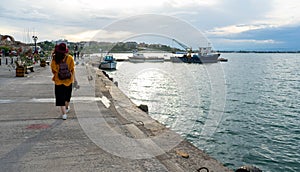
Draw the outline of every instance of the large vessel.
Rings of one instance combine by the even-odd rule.
[[[128,56],[128,60],[131,62],[137,63],[144,62],[145,62],[145,58],[144,54],[140,53],[138,53],[134,52],[132,56]]]
[[[212,48],[210,47],[199,47],[199,49],[198,56],[201,62],[204,63],[217,63],[218,61],[218,59],[220,55],[219,53],[212,53]]]
[[[133,56],[129,56],[128,59],[131,62],[137,63],[146,62],[164,62],[164,58],[162,57],[153,56],[145,57],[144,54],[140,53],[133,53]]]
[[[116,69],[116,65],[117,63],[113,57],[112,55],[105,55],[102,59],[100,64],[99,67],[101,69]]]
[[[175,62],[193,63],[217,63],[218,61],[218,57],[221,55],[218,53],[212,53],[211,48],[212,47],[200,47],[198,53],[193,55],[191,50],[186,52],[185,54],[180,56],[176,56],[170,57],[170,61]]]

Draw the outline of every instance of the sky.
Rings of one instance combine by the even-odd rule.
[[[39,41],[65,39],[72,42],[87,41],[92,40],[99,33],[109,41],[123,40],[129,30],[124,31],[120,30],[109,31],[105,30],[115,23],[120,24],[115,26],[120,26],[127,19],[135,16],[152,14],[166,16],[172,19],[182,21],[180,24],[195,28],[208,39],[214,49],[221,50],[300,50],[299,42],[300,36],[300,0],[204,0],[101,0],[2,0],[0,8],[0,35],[12,35],[16,40],[24,42],[33,42],[31,36],[36,35]],[[186,33],[186,30],[178,25],[172,25],[170,32],[177,32],[177,34],[190,35],[189,39],[192,39],[194,33]],[[162,26],[167,23],[162,20],[155,21],[151,19],[151,23],[144,27],[145,29],[154,26]],[[134,29],[129,32],[134,32]]]

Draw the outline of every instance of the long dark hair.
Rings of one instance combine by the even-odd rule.
[[[54,59],[57,64],[61,63],[63,60],[65,56],[65,53],[61,53],[56,51],[54,51],[53,56]]]

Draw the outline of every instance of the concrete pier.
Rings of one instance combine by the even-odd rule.
[[[59,108],[55,107],[54,88],[51,76],[50,66],[42,67],[35,65],[35,72],[30,73],[23,78],[15,77],[15,73],[7,69],[4,64],[0,66],[0,128],[1,132],[0,149],[0,171],[119,171],[185,171],[197,171],[201,168],[206,168],[211,172],[223,172],[232,171],[185,140],[177,134],[151,118],[137,107],[100,71],[96,70],[86,62],[81,61],[76,66],[76,75],[81,89],[73,90],[71,109],[67,120],[62,120]]]

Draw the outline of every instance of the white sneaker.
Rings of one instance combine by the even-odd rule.
[[[62,114],[62,119],[65,120],[67,119],[67,115],[65,113],[63,116]]]

